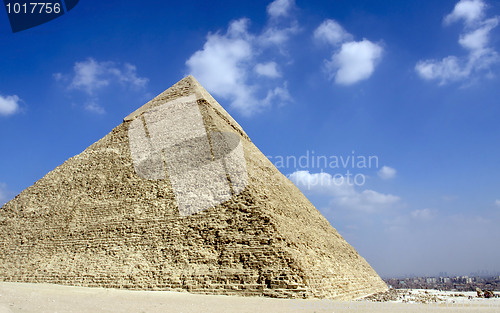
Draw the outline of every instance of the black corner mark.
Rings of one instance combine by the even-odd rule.
[[[31,2],[37,0],[4,0],[4,3],[11,26],[12,30],[14,33],[34,27],[52,20],[64,14],[64,10],[61,0],[56,0],[49,2]]]
[[[13,33],[28,29],[42,24],[52,20],[65,14],[64,6],[61,0],[40,1],[34,0],[4,0],[4,4]],[[65,0],[66,10],[69,11],[75,7],[78,4],[79,0]]]

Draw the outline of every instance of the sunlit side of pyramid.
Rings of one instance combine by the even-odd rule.
[[[158,290],[185,290],[196,293],[280,297],[287,298],[308,297],[348,299],[386,290],[386,286],[369,264],[348,244],[306,198],[254,145],[242,129],[220,105],[205,91],[192,76],[185,78],[124,119],[124,122],[80,154],[70,159],[38,181],[0,209],[0,281],[51,283],[83,286]]]

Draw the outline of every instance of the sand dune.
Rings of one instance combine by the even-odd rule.
[[[362,312],[496,312],[500,312],[500,299],[474,299],[483,301],[466,301],[425,304],[386,302],[369,302],[365,301],[347,302],[324,300],[289,300],[254,297],[221,296],[205,295],[195,295],[183,292],[149,291],[137,291],[97,288],[74,287],[46,284],[8,283],[2,282],[0,286],[0,313],[31,312],[93,312],[122,312],[126,313],[157,312],[180,312],[184,313],[195,312],[247,312],[251,313],[262,312]]]

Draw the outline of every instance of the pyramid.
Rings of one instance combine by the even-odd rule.
[[[192,76],[188,76],[125,118],[123,122],[103,138],[78,155],[68,160],[14,198],[0,209],[0,281],[61,284],[79,286],[158,290],[188,291],[193,293],[292,298],[311,298],[350,299],[386,290],[386,285],[365,260],[338,233],[308,200],[258,149],[239,125]]]

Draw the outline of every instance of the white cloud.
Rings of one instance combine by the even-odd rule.
[[[197,78],[204,87],[213,94],[229,101],[232,108],[236,109],[244,115],[251,115],[272,104],[279,104],[291,101],[290,95],[287,89],[286,81],[278,80],[281,76],[278,62],[268,60],[271,56],[274,60],[283,58],[285,47],[291,36],[300,30],[295,20],[277,22],[269,20],[267,25],[261,33],[252,33],[248,30],[250,21],[244,17],[230,23],[226,32],[209,33],[202,49],[195,52],[186,62],[189,74]],[[277,17],[288,17],[294,5],[294,1],[284,1],[278,0],[267,6],[270,19]],[[268,80],[264,83],[260,78],[263,76],[276,79],[271,82]]]
[[[125,62],[122,69],[117,67],[113,67],[109,68],[110,74],[114,75],[116,79],[117,79],[121,82],[133,87],[142,88],[146,86],[148,79],[143,77],[137,77],[137,70],[136,66]]]
[[[446,24],[450,24],[460,20],[464,20],[466,24],[470,25],[476,22],[482,18],[484,14],[484,10],[486,6],[482,0],[460,0],[455,6],[453,11],[445,17],[444,22]]]
[[[444,58],[440,61],[432,60],[419,61],[415,68],[420,77],[428,80],[437,79],[441,80],[441,85],[449,81],[458,80],[462,79],[466,77],[470,74],[469,70],[463,66],[458,58],[454,56],[451,56]]]
[[[497,199],[495,202],[495,205],[499,207],[500,207],[500,200]]]
[[[309,173],[309,171],[296,171],[287,177],[302,190],[308,192],[330,196],[332,205],[338,207],[371,213],[387,208],[389,208],[400,202],[400,198],[390,194],[384,194],[368,189],[361,191],[356,190],[356,184],[353,179],[346,176],[338,175],[333,176],[327,173]]]
[[[278,48],[281,53],[286,54],[282,51],[285,43],[289,41],[291,37],[299,32],[300,28],[296,20],[291,15],[292,8],[295,8],[295,4],[294,0],[276,0],[267,6],[267,12],[269,17],[268,24],[260,35],[256,36],[256,44],[265,47],[272,47],[273,49]]]
[[[368,40],[364,39],[358,42],[353,41],[342,44],[340,51],[332,56],[332,60],[327,63],[327,68],[337,84],[350,85],[369,78],[374,71],[375,67],[381,58],[383,49],[380,45],[373,43]]]
[[[489,41],[489,34],[491,30],[497,26],[499,21],[498,18],[492,18],[483,22],[480,27],[469,32],[461,35],[459,39],[459,44],[465,48],[472,51],[476,51],[484,49],[488,45]]]
[[[395,177],[397,172],[395,169],[388,166],[383,166],[378,172],[379,177],[385,180],[391,179]]]
[[[104,108],[99,105],[98,96],[99,91],[114,84],[118,84],[125,88],[129,89],[142,90],[146,85],[149,79],[138,76],[136,66],[128,63],[121,65],[114,62],[106,61],[99,62],[92,58],[79,62],[75,62],[72,73],[68,74],[58,73],[53,73],[53,78],[57,81],[68,83],[68,90],[80,90],[87,94],[88,98],[84,100],[85,104],[85,109],[91,112],[101,114],[105,113]]]
[[[76,62],[74,66],[74,76],[70,85],[70,88],[81,89],[85,91],[90,94],[96,89],[109,85],[109,81],[107,77],[105,78],[106,69],[109,63],[105,62],[98,63],[94,59],[90,58],[85,61],[81,62]]]
[[[63,74],[58,72],[59,73],[54,73],[53,76],[53,78],[57,81],[63,80],[65,78]]]
[[[202,49],[194,53],[186,62],[191,74],[199,80],[205,88],[217,95],[231,100],[234,107],[244,112],[250,112],[261,106],[254,94],[255,87],[247,83],[249,73],[248,64],[253,60],[255,53],[254,48],[251,42],[250,35],[247,31],[246,26],[249,22],[246,18],[230,23],[227,33],[223,35],[217,33],[208,35],[207,40]]]
[[[316,40],[326,42],[334,47],[332,58],[325,62],[325,68],[331,79],[334,79],[335,83],[343,85],[350,85],[369,78],[373,73],[382,56],[383,49],[381,45],[372,42],[366,39],[359,41],[352,40],[352,35],[347,32],[336,20],[326,19],[316,29],[313,36]]]
[[[266,28],[262,34],[258,36],[257,40],[259,44],[265,47],[268,47],[273,45],[279,47],[277,48],[282,49],[282,45],[284,45],[291,37],[299,32],[300,28],[296,22],[292,22],[290,26],[286,27],[278,27],[274,26]]]
[[[98,104],[96,100],[92,99],[90,99],[85,105],[85,109],[91,112],[98,114],[104,114],[106,113],[105,109]]]
[[[430,209],[426,208],[427,209],[418,209],[411,212],[411,217],[415,219],[422,220],[428,220],[432,219],[435,215],[434,211]]]
[[[96,90],[109,85],[113,81],[124,83],[128,86],[135,87],[144,87],[149,79],[137,77],[136,66],[126,63],[121,68],[113,62],[97,62],[92,58],[88,58],[87,60],[80,62],[76,62],[73,69],[74,73],[71,83],[69,87],[75,89],[79,89],[91,94]],[[53,75],[57,79],[61,79],[62,75],[60,72]]]
[[[420,77],[427,80],[438,80],[441,85],[451,82],[464,80],[485,71],[487,75],[491,75],[490,70],[491,66],[500,61],[499,55],[493,48],[489,47],[489,40],[490,32],[499,24],[499,17],[484,19],[484,10],[486,6],[482,0],[461,0],[455,7],[452,13],[446,16],[444,20],[446,25],[462,20],[464,21],[464,27],[462,33],[459,37],[458,43],[470,53],[463,57],[451,56],[445,57],[441,60],[425,60],[417,62],[415,69]]]
[[[323,41],[333,45],[337,45],[343,42],[352,40],[352,35],[350,34],[337,22],[335,20],[327,19],[314,31],[314,38],[320,41]]]
[[[344,196],[333,200],[332,202],[343,207],[362,211],[372,213],[384,209],[391,207],[400,201],[399,197],[389,194],[384,194],[371,190],[363,190],[361,193],[355,192],[350,195]]]
[[[267,12],[271,18],[275,18],[283,16],[287,16],[291,13],[290,12],[295,5],[295,4],[294,0],[275,0],[267,6]]]
[[[264,76],[272,78],[276,78],[281,76],[277,69],[277,64],[274,62],[269,62],[267,63],[258,63],[255,67],[254,69],[256,73],[262,76]]]
[[[327,192],[332,191],[336,194],[348,185],[343,184],[340,179],[335,179],[329,174],[324,172],[318,173],[311,173],[308,171],[302,170],[298,170],[288,175],[288,178],[296,185],[300,188],[304,188],[308,190],[320,193],[329,193]]]
[[[266,98],[262,101],[267,105],[276,101],[279,103],[288,102],[292,102],[293,100],[290,94],[289,94],[286,82],[285,82],[282,87],[276,87],[273,89],[268,91]]]
[[[20,99],[17,95],[5,96],[0,95],[0,116],[7,116],[12,115],[18,112],[19,110],[19,105]]]

